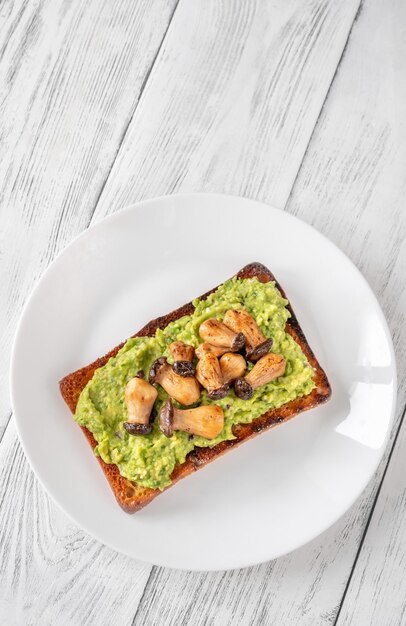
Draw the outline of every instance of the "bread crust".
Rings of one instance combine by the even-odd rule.
[[[315,371],[314,379],[316,386],[307,396],[297,398],[276,409],[270,409],[261,416],[248,424],[234,425],[233,430],[236,439],[222,442],[212,448],[195,448],[188,454],[184,463],[176,466],[171,476],[171,486],[183,478],[206,465],[234,447],[270,428],[287,421],[301,412],[315,407],[327,401],[331,394],[331,388],[326,375],[315,357],[302,331],[289,302],[287,307],[291,314],[285,329],[300,346]],[[128,513],[134,513],[148,504],[162,492],[157,489],[144,488],[120,475],[117,465],[105,463],[101,458],[96,457],[110,485],[119,505]],[[96,370],[103,365],[121,349],[123,343],[90,364],[64,377],[59,383],[62,396],[72,412],[75,413],[77,403],[81,392]],[[183,316],[192,314],[194,310],[192,301],[166,315],[151,321],[133,336],[153,336],[158,328],[163,329],[171,322]],[[257,277],[261,282],[274,281],[282,296],[287,299],[284,290],[269,270],[261,263],[252,263],[242,268],[237,274],[238,279]],[[81,427],[93,450],[97,443],[89,429]],[[205,300],[217,287],[200,297]]]

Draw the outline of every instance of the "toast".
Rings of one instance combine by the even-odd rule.
[[[236,439],[223,441],[211,448],[202,448],[196,447],[187,454],[185,462],[175,467],[171,475],[171,486],[181,479],[201,468],[236,446],[270,428],[286,421],[303,411],[313,408],[325,402],[331,396],[331,388],[326,375],[313,353],[300,327],[290,303],[286,306],[291,315],[284,328],[299,345],[315,372],[313,379],[316,386],[308,395],[296,398],[276,409],[271,409],[250,423],[237,425],[232,428]],[[97,458],[119,504],[126,513],[134,513],[149,503],[162,492],[158,489],[145,488],[121,476],[117,465],[105,463],[101,458]],[[104,366],[110,358],[115,356],[124,344],[123,342],[104,356],[90,364],[64,377],[59,383],[62,396],[72,412],[75,413],[79,396],[97,368]],[[190,302],[170,313],[151,321],[133,336],[153,336],[157,329],[163,329],[171,322],[183,316],[192,314],[195,306]],[[271,272],[260,263],[251,263],[240,270],[236,276],[242,279],[255,277],[261,282],[274,281],[282,296],[287,299],[284,291]],[[90,431],[81,425],[81,427],[92,448],[96,447],[97,443]],[[205,299],[218,288],[216,287],[199,298]]]

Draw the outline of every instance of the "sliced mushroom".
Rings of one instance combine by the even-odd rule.
[[[268,339],[264,336],[259,327],[254,319],[245,309],[240,310],[228,310],[225,315],[223,321],[225,325],[235,332],[241,332],[245,335],[246,342],[245,346],[247,359],[253,362],[257,361],[263,356],[268,353],[272,346],[272,339]]]
[[[125,390],[125,401],[127,406],[128,416],[128,421],[124,423],[124,428],[129,434],[136,435],[142,435],[149,434],[152,430],[152,425],[149,423],[154,403],[157,397],[157,390],[150,384],[138,376],[131,379],[127,384]]]
[[[200,388],[197,380],[193,377],[187,377],[181,376],[175,372],[170,364],[168,364],[165,357],[161,357],[152,364],[149,374],[149,380],[152,384],[157,383],[161,385],[169,395],[180,403],[187,406],[197,401],[200,396]]]
[[[223,346],[215,346],[209,343],[205,342],[198,346],[195,350],[195,354],[200,360],[204,354],[209,353],[213,353],[217,357],[221,356],[227,352],[230,352],[230,348]]]
[[[229,391],[229,386],[223,384],[223,381],[219,362],[216,356],[212,353],[205,353],[197,363],[196,372],[196,376],[201,385],[208,391],[208,396],[212,399],[219,399],[225,397]]]
[[[181,376],[187,377],[191,377],[195,376],[195,368],[192,362],[194,354],[194,347],[177,340],[169,345],[169,349],[174,360],[172,368],[175,372]]]
[[[243,356],[239,354],[233,353],[224,353],[219,360],[223,383],[223,384],[227,384],[234,381],[234,380],[243,376],[246,370],[247,366],[246,362]]]
[[[259,360],[245,377],[237,379],[234,386],[235,393],[239,398],[246,399],[251,398],[255,389],[262,386],[283,375],[285,371],[286,363],[282,355],[268,353]]]
[[[230,348],[232,351],[236,351],[242,348],[245,343],[245,338],[242,332],[236,333],[215,318],[209,318],[200,325],[199,333],[203,340],[215,346],[226,347]]]
[[[160,419],[159,421],[161,430],[166,437],[171,437],[174,430],[183,431],[195,435],[204,437],[208,439],[212,439],[219,435],[224,426],[224,413],[222,408],[216,405],[206,405],[191,409],[182,410],[174,407],[170,397],[163,406],[160,413]]]

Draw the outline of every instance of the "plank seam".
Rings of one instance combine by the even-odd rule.
[[[348,34],[334,73],[317,117],[307,145],[299,165],[287,199],[285,203],[285,208],[286,208],[293,193],[296,183],[304,162],[307,156],[309,148],[311,144],[320,119],[330,94],[332,87],[345,55],[354,26],[360,16],[363,6],[364,0],[360,0],[358,7],[348,32]]]
[[[84,232],[90,225],[94,216],[96,209],[114,166],[119,152],[139,104],[144,90],[147,84],[148,80],[162,47],[180,0],[177,1],[170,15],[167,27],[163,35],[161,42],[150,66],[142,83],[139,95],[133,111],[130,116],[128,122],[122,132],[117,143],[117,148],[105,178],[101,186],[96,198],[93,209],[90,213],[90,216],[87,224],[82,232]],[[55,241],[55,245],[58,237],[62,221],[64,217],[64,213],[62,211],[57,227]],[[3,432],[0,437],[0,446],[13,414],[11,411]],[[53,258],[50,262],[52,263]]]
[[[347,580],[341,600],[333,626],[336,626],[347,594],[350,586],[357,563],[359,557],[375,510],[380,494],[392,457],[403,424],[406,413],[406,405],[405,405],[394,440],[389,453],[387,462],[372,505],[370,511],[355,557],[349,576]]]
[[[2,433],[0,436],[0,445],[1,445],[2,440],[4,437],[6,431],[9,425],[11,418],[13,414],[12,411],[11,411],[6,422],[6,424]]]
[[[156,565],[152,565],[151,568],[148,578],[145,584],[143,592],[138,604],[138,606],[134,615],[133,619],[131,623],[131,626],[136,626],[136,621],[138,614],[140,611],[142,605],[142,601],[147,590],[154,573],[155,569],[157,569]]]
[[[176,11],[181,0],[177,0],[175,5],[169,18],[167,27],[164,33],[160,44],[148,71],[145,76],[141,86],[139,96],[135,107],[121,135],[114,158],[97,197],[87,227],[89,227],[93,218],[97,207],[106,185],[109,179],[117,158],[117,157],[140,102],[145,89],[162,48],[173,20]],[[146,582],[131,624],[134,625],[146,590],[147,589],[155,569],[154,565],[152,564],[148,578]]]
[[[161,50],[171,24],[175,13],[180,2],[180,0],[177,1],[170,15],[167,27],[164,33],[160,44],[152,62],[145,76],[140,89],[139,97],[132,113],[129,117],[128,122],[122,132],[119,141],[117,145],[117,149],[107,174],[98,194],[86,228],[90,226],[101,197],[108,181],[117,159],[120,150],[141,100],[143,93]]]

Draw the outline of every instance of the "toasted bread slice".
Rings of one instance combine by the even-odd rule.
[[[234,426],[233,431],[236,438],[234,440],[224,441],[212,448],[195,448],[188,454],[184,463],[175,467],[171,476],[172,485],[180,479],[201,468],[227,451],[263,431],[288,420],[305,410],[313,408],[326,401],[332,395],[328,379],[309,346],[290,304],[287,305],[291,315],[286,325],[286,330],[300,346],[315,371],[314,379],[316,386],[308,395],[297,398],[276,409],[271,409],[250,423]],[[106,464],[101,458],[97,457],[100,464],[119,504],[126,512],[133,513],[145,506],[162,492],[158,489],[144,488],[121,476],[117,466],[113,464]],[[61,395],[74,414],[80,394],[93,375],[96,369],[106,364],[109,358],[114,357],[124,344],[120,344],[103,357],[67,376],[60,381]],[[192,314],[194,310],[193,304],[189,303],[166,315],[151,321],[133,336],[153,336],[158,328],[163,329],[171,322],[183,316]],[[246,266],[238,272],[237,277],[242,279],[255,277],[262,282],[274,281],[282,296],[286,299],[286,294],[271,272],[260,263],[253,263]],[[89,429],[81,427],[93,450],[97,443]],[[214,289],[200,297],[204,300]]]

